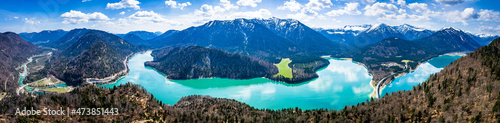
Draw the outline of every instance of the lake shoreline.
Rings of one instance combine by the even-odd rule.
[[[435,57],[433,57],[426,61],[418,64],[415,69],[408,72],[404,72],[397,75],[393,77],[393,78],[390,83],[382,83],[384,84],[380,86],[379,91],[379,92],[383,92],[383,91],[387,85],[391,84],[396,79],[400,77],[404,76],[417,70],[422,64],[426,63],[434,58],[440,57],[443,56],[462,56],[462,57],[467,55],[467,52],[450,52],[452,53],[447,53],[439,55]],[[377,97],[376,92],[375,92],[374,92],[369,96],[373,97]],[[375,87],[376,86],[371,85],[373,86],[371,87]],[[375,89],[375,91],[376,91],[376,87]]]

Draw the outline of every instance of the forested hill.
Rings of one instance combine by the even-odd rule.
[[[101,79],[106,77],[113,76],[118,73],[123,73],[122,71],[127,70],[124,62],[128,56],[135,52],[139,51],[140,47],[137,47],[119,37],[112,34],[96,30],[90,30],[65,50],[58,52],[54,55],[49,64],[53,67],[48,68],[51,74],[64,81],[69,85],[80,85],[87,78],[99,78]]]
[[[236,53],[231,53],[222,50],[209,48],[205,48],[197,46],[189,46],[191,47],[168,48],[154,51],[153,54],[155,60],[151,62],[147,62],[145,66],[150,66],[164,74],[170,79],[184,79],[207,78],[213,77],[237,79],[247,79],[259,77],[270,77],[278,72],[278,70],[272,63]]]
[[[0,82],[3,84],[0,84],[0,92],[11,91],[16,89],[19,85],[17,81],[19,77],[19,73],[15,69],[22,64],[27,61],[28,58],[41,50],[34,45],[24,40],[18,35],[14,33],[10,32],[0,33]]]

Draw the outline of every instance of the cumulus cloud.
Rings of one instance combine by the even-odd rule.
[[[290,0],[290,1],[285,2],[283,6],[279,6],[278,9],[281,10],[287,10],[295,12],[296,11],[300,10],[300,9],[304,6],[294,0]]]
[[[105,21],[110,20],[107,16],[99,12],[89,13],[83,13],[79,11],[72,10],[69,12],[64,13],[59,17],[65,20],[61,23],[68,24],[72,24],[85,23],[95,21]]]
[[[430,11],[427,6],[428,6],[427,4],[423,3],[410,3],[412,4],[408,4],[408,8],[415,11],[417,13],[424,13]]]
[[[141,7],[137,4],[140,4],[140,2],[136,0],[121,0],[120,2],[116,3],[108,3],[106,7],[106,9],[118,9],[129,8],[133,8],[135,10],[139,10],[140,8]]]
[[[399,10],[398,9],[394,4],[386,3],[380,3],[378,2],[372,5],[368,5],[363,9],[366,10],[364,14],[367,16],[378,16],[382,17],[386,15],[387,14],[394,14],[398,13]]]
[[[191,5],[191,3],[189,2],[181,3],[177,3],[177,1],[169,0],[167,1],[165,1],[165,5],[172,8],[181,8],[179,9],[183,10],[183,8]]]
[[[195,15],[197,15],[205,17],[211,17],[216,15],[217,13],[222,12],[233,9],[237,9],[240,7],[233,5],[235,4],[231,4],[230,1],[226,0],[220,0],[220,6],[214,6],[206,4],[203,4],[200,9],[196,10],[195,11]]]
[[[288,19],[289,18],[292,18],[304,21],[308,21],[317,17],[325,17],[322,15],[317,12],[325,8],[329,8],[334,4],[329,0],[309,0],[309,2],[303,6],[299,13],[293,14],[287,14]]]
[[[465,2],[463,1],[465,0],[435,0],[436,2],[448,5],[455,5],[461,3]]]
[[[324,8],[330,8],[331,4],[332,5],[334,4],[329,0],[311,0],[305,5],[305,9],[314,10],[314,11],[318,11]]]
[[[500,22],[500,12],[491,10],[487,10],[481,9],[479,13],[479,20],[488,21],[493,21]]]
[[[353,3],[346,3],[346,6],[342,9],[337,10],[333,10],[327,13],[326,14],[326,15],[331,16],[338,16],[346,14],[351,15],[358,15],[362,13],[357,9],[359,5],[359,3],[355,2]]]
[[[226,0],[220,0],[220,6],[221,4],[223,8],[227,10],[233,9],[237,9],[240,7],[233,5],[235,4],[231,4],[230,1]]]
[[[123,15],[126,13],[123,11],[118,14]]]
[[[478,28],[480,31],[489,32],[497,33],[500,32],[500,26],[495,27],[497,28],[493,27],[486,26],[482,26]]]
[[[361,0],[361,3],[366,4],[371,4],[376,2],[378,0]]]
[[[399,5],[403,7],[406,6],[406,1],[404,0],[398,0],[397,3]]]
[[[467,8],[463,10],[465,11],[452,11],[446,12],[439,14],[443,17],[447,19],[444,19],[449,22],[461,22],[465,25],[468,25],[467,21],[469,20],[473,20],[478,19],[480,18],[480,14],[479,14],[476,12],[475,12],[474,8]]]
[[[262,2],[262,0],[238,0],[237,3],[238,5],[243,6],[248,6],[255,7],[258,5],[256,4]]]
[[[82,2],[87,2],[92,0],[82,0]]]
[[[26,18],[25,17],[24,21],[26,24],[37,25],[41,23],[40,21],[39,21],[35,18],[28,18],[30,19]]]
[[[168,20],[164,18],[160,15],[159,14],[154,12],[155,11],[137,11],[137,12],[129,16],[130,19],[139,21],[140,22],[152,22],[156,23],[163,22],[168,22]]]
[[[257,11],[240,12],[236,12],[231,14],[230,17],[233,18],[266,18],[272,15],[271,12],[266,9],[261,9]]]

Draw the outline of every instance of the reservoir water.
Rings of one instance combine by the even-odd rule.
[[[143,53],[139,53],[130,58],[128,65],[130,70],[128,75],[113,84],[102,86],[110,88],[116,85],[124,84],[128,82],[141,85],[149,92],[164,103],[171,105],[175,104],[180,98],[190,95],[209,95],[213,97],[234,99],[245,103],[260,109],[272,109],[293,108],[298,107],[304,109],[316,109],[320,108],[335,109],[342,109],[348,105],[355,105],[369,99],[369,94],[374,90],[369,84],[371,78],[366,69],[362,66],[347,60],[329,59],[330,65],[318,71],[319,78],[311,81],[298,84],[288,84],[281,82],[277,82],[262,78],[257,78],[245,80],[238,80],[217,78],[184,80],[168,80],[164,76],[153,69],[144,66],[144,62],[153,60],[150,51]]]
[[[144,62],[153,60],[150,51],[142,53],[138,53],[129,59],[128,66],[130,70],[129,74],[113,84],[100,86],[111,88],[116,85],[124,84],[128,82],[141,85],[149,92],[164,103],[171,105],[175,104],[180,98],[191,95],[208,95],[213,97],[234,99],[245,103],[260,109],[272,109],[293,108],[298,107],[302,109],[314,109],[323,108],[336,110],[342,109],[346,106],[353,105],[366,101],[371,98],[368,96],[373,92],[373,88],[369,84],[372,78],[364,67],[348,60],[333,59],[329,59],[330,65],[318,71],[319,78],[299,84],[288,84],[281,82],[277,82],[263,78],[257,78],[245,80],[240,80],[216,78],[197,79],[187,80],[169,80],[163,75],[151,68],[144,66]],[[444,66],[460,57],[453,57],[441,56],[433,59],[422,65],[414,72],[396,79],[397,81],[395,85],[389,85],[383,92],[389,92],[406,89],[410,89],[416,83],[425,81],[431,73],[438,72]]]
[[[457,55],[441,55],[443,56],[436,57],[420,65],[416,70],[405,75],[397,78],[390,84],[385,87],[381,92],[381,96],[383,96],[387,93],[396,92],[402,90],[409,90],[421,83],[427,80],[428,77],[432,74],[436,73],[440,71],[446,66],[450,64],[452,62],[462,57],[463,56]]]

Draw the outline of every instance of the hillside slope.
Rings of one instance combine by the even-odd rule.
[[[102,78],[110,76],[120,76],[126,68],[124,62],[129,55],[139,50],[140,49],[117,36],[102,31],[92,30],[79,38],[80,39],[65,50],[57,53],[52,58],[49,64],[53,67],[49,71],[58,78],[64,81],[69,85],[78,85],[85,82],[86,78]]]
[[[259,77],[270,77],[278,72],[277,68],[271,63],[251,57],[233,53],[230,53],[222,50],[199,47],[200,46],[189,46],[191,47],[169,48],[153,52],[155,60],[151,62],[146,62],[145,65],[152,67],[166,75],[170,79],[184,79],[207,78],[215,77],[237,79],[247,79]]]
[[[0,83],[1,81],[0,88],[0,92],[11,91],[19,86],[18,80],[19,74],[16,68],[23,64],[31,56],[42,50],[34,45],[24,40],[18,35],[14,33],[10,32],[0,33]]]

